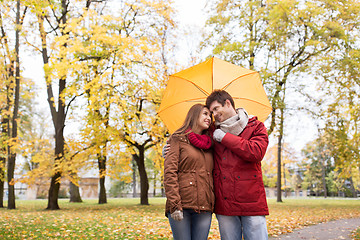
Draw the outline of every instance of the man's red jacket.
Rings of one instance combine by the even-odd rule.
[[[269,214],[264,186],[262,178],[261,161],[265,154],[268,144],[268,139],[267,130],[263,123],[257,120],[257,117],[252,117],[243,131],[238,137],[230,133],[226,133],[221,143],[215,141],[214,146],[214,168],[213,175],[214,179],[215,203],[215,213],[218,214],[232,216],[250,216],[267,215]]]

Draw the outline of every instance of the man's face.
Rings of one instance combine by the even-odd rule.
[[[209,109],[211,113],[212,113],[214,117],[216,122],[222,122],[235,115],[236,113],[231,104],[229,100],[226,100],[226,101],[223,107],[218,101],[211,102]]]

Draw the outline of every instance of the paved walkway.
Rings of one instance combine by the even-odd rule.
[[[270,237],[269,240],[286,240],[293,239],[300,240],[304,239],[309,240],[335,240],[344,239],[349,240],[351,239],[350,235],[352,231],[360,227],[360,218],[354,218],[352,219],[345,219],[322,223],[315,225],[308,226],[290,233],[281,235],[277,237]]]

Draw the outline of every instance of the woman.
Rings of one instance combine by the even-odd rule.
[[[206,135],[208,129],[211,124],[211,117],[209,109],[201,104],[196,104],[190,108],[182,126],[176,131],[172,135],[169,140],[170,149],[165,158],[164,169],[164,186],[167,199],[166,204],[166,210],[165,214],[169,219],[174,239],[207,239],[211,223],[212,213],[215,199],[213,191],[213,183],[212,172],[213,168],[212,143],[210,136]]]

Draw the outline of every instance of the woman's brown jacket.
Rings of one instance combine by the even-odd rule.
[[[164,166],[164,184],[166,196],[167,197],[165,215],[170,212],[172,214],[175,210],[192,209],[197,212],[204,211],[209,211],[213,212],[214,204],[215,200],[213,188],[213,178],[212,174],[213,168],[213,156],[212,149],[204,150],[197,148],[190,144],[187,136],[179,135],[172,135],[169,140],[170,149],[166,156]]]

